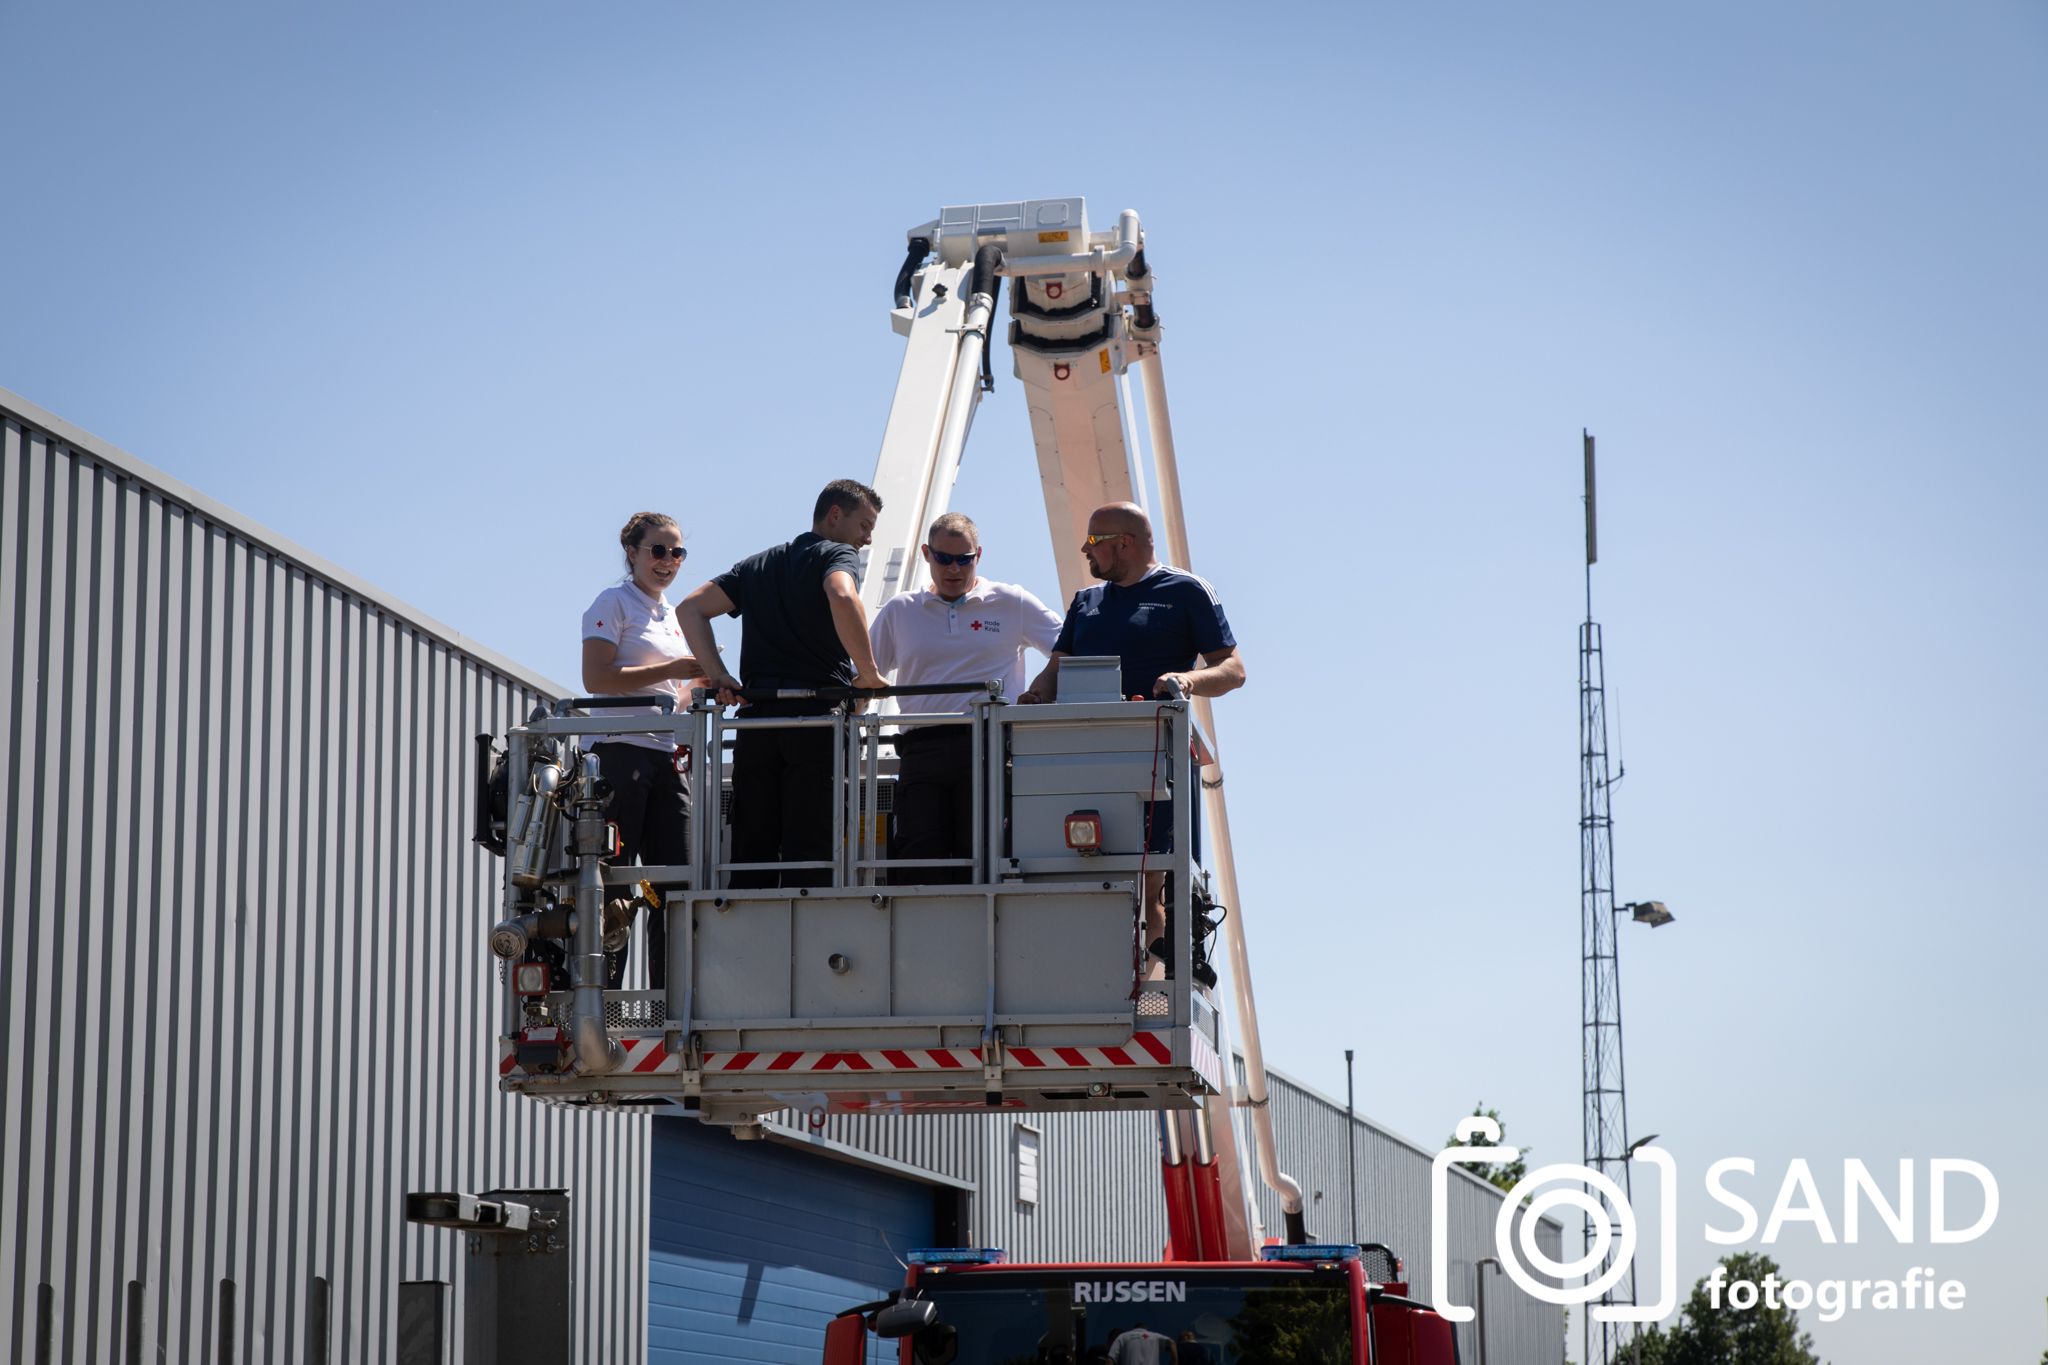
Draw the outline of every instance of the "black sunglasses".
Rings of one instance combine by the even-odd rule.
[[[687,547],[682,546],[670,547],[656,544],[637,547],[646,550],[654,560],[659,561],[670,558],[680,562],[686,559],[688,552]]]
[[[978,558],[981,552],[979,549],[965,554],[957,554],[941,551],[927,545],[926,548],[935,564],[943,566],[972,565]]]

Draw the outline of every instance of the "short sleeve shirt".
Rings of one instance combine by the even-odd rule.
[[[1163,1348],[1170,1345],[1169,1339],[1162,1334],[1142,1328],[1132,1328],[1119,1335],[1110,1345],[1108,1359],[1116,1365],[1162,1365],[1169,1358]]]
[[[743,624],[739,677],[746,686],[801,688],[850,686],[856,676],[852,662],[838,637],[823,584],[830,572],[843,571],[859,578],[859,559],[855,548],[805,532],[786,544],[774,546],[740,562],[711,581],[730,599]]]
[[[975,686],[975,691],[901,700],[903,711],[957,711],[969,709],[975,695],[987,695],[982,685],[993,679],[1002,680],[1005,697],[1013,700],[1026,687],[1026,648],[1049,653],[1062,620],[1029,591],[1016,585],[979,578],[971,590],[951,603],[929,588],[896,596],[878,608],[870,631],[877,667],[899,685],[961,683]]]
[[[1201,657],[1236,645],[1216,591],[1203,577],[1163,564],[1129,587],[1107,582],[1083,590],[1074,597],[1054,649],[1065,655],[1120,657],[1122,664],[1121,695],[1150,697],[1160,675],[1191,669]]]
[[[604,639],[616,646],[615,663],[627,667],[667,662],[688,655],[688,649],[672,608],[664,596],[649,597],[629,579],[600,591],[582,618],[582,639]],[[630,734],[617,737],[617,741],[668,752],[673,742],[669,736],[657,734]],[[681,684],[671,679],[635,689],[644,693],[666,693],[676,698],[679,707],[687,700]],[[597,714],[629,714],[654,711],[652,707],[599,708]]]

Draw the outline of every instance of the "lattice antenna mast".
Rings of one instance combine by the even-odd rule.
[[[1610,773],[1602,634],[1592,610],[1592,567],[1597,561],[1597,516],[1594,437],[1583,432],[1586,557],[1586,615],[1579,638],[1580,669],[1583,1161],[1585,1166],[1610,1178],[1632,1199],[1626,1102],[1621,998],[1614,899],[1613,825],[1610,798],[1616,778]],[[1584,1365],[1610,1365],[1635,1331],[1634,1324],[1597,1322],[1586,1311],[1582,1316]],[[1636,1304],[1633,1262],[1598,1299],[1598,1305]],[[1609,1200],[1589,1187],[1587,1192],[1598,1200],[1619,1245],[1619,1216]],[[1604,1274],[1614,1262],[1612,1250],[1595,1274]]]

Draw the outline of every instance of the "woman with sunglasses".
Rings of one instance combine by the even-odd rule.
[[[620,581],[600,592],[582,618],[582,678],[585,691],[593,695],[670,695],[679,707],[687,703],[689,681],[703,677],[703,670],[691,656],[664,590],[673,583],[687,554],[677,522],[662,513],[636,512],[619,532],[628,572]],[[661,866],[687,863],[686,821],[691,803],[682,774],[689,758],[664,733],[628,734],[592,747],[612,796],[607,815],[617,829],[622,849],[619,860]],[[649,987],[660,990],[665,983],[665,924],[659,913],[648,916],[647,935]],[[608,988],[621,987],[629,949],[623,948],[608,957]],[[605,708],[604,715],[652,711],[652,706]]]

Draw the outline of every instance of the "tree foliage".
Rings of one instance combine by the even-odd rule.
[[[1526,1157],[1531,1149],[1524,1149],[1514,1161],[1490,1164],[1478,1163],[1458,1163],[1463,1167],[1505,1191],[1509,1191],[1525,1177],[1527,1169]],[[1455,1133],[1445,1141],[1444,1147],[1463,1145],[1478,1147],[1504,1145],[1508,1134],[1506,1125],[1496,1109],[1484,1108],[1483,1101],[1475,1104],[1471,1117],[1486,1117],[1499,1125],[1502,1141],[1498,1143],[1477,1134],[1469,1142],[1461,1144]]]
[[[1652,1326],[1617,1357],[1625,1365],[1823,1365],[1814,1353],[1810,1335],[1799,1331],[1797,1312],[1783,1306],[1771,1307],[1761,1301],[1751,1310],[1731,1307],[1725,1289],[1717,1307],[1707,1291],[1708,1278],[1698,1281],[1680,1317],[1667,1331]],[[1743,1281],[1761,1285],[1767,1275],[1784,1278],[1775,1262],[1761,1253],[1739,1252],[1723,1258],[1728,1283]]]

